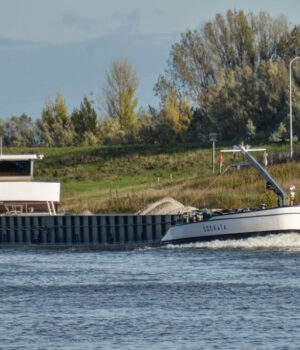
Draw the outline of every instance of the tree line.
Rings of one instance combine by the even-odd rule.
[[[199,29],[182,32],[180,40],[172,46],[165,71],[160,75],[154,88],[154,92],[159,98],[160,102],[158,107],[137,108],[138,100],[135,96],[139,83],[138,75],[128,61],[124,59],[113,62],[108,72],[103,90],[98,102],[100,114],[96,112],[94,104],[85,96],[79,107],[69,115],[62,95],[58,94],[55,102],[46,101],[40,119],[33,121],[28,115],[14,116],[0,123],[0,131],[4,137],[4,144],[14,146],[58,146],[108,144],[194,142],[207,143],[209,132],[217,132],[219,140],[236,142],[243,141],[282,141],[288,138],[289,114],[289,64],[292,58],[300,55],[300,24],[290,28],[287,18],[283,16],[274,19],[264,11],[256,14],[229,10],[225,16],[217,14],[213,20],[206,23]],[[295,138],[300,133],[300,60],[292,64],[292,94]]]

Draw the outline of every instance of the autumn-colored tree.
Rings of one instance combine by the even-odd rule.
[[[192,112],[189,104],[187,100],[183,98],[179,101],[175,92],[176,91],[172,91],[170,96],[166,97],[162,105],[162,107],[158,115],[159,124],[158,133],[159,137],[159,141],[163,143],[167,143],[177,141],[181,141],[184,139],[184,135],[188,128],[192,117]]]
[[[121,129],[127,133],[135,133],[137,127],[135,110],[139,101],[134,95],[139,84],[139,80],[135,71],[127,60],[123,59],[118,61],[114,61],[110,69],[106,75],[106,84],[103,90],[103,101],[102,105],[107,117],[113,118],[118,121]]]
[[[51,103],[50,99],[47,99],[46,104],[42,112],[41,119],[37,121],[39,140],[40,138],[40,144],[49,147],[54,146],[58,147],[63,146],[69,146],[73,144],[74,138],[74,130],[72,126],[70,117],[67,112],[67,108],[63,99],[62,95],[58,92],[56,100],[54,104]]]

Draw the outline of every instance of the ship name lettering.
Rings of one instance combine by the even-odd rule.
[[[227,229],[226,225],[222,224],[217,224],[219,225],[205,225],[203,226],[203,230],[205,233],[219,231],[226,231]]]

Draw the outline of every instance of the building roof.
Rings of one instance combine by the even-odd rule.
[[[17,161],[34,160],[43,159],[44,156],[43,155],[31,154],[23,154],[21,155],[0,155],[0,161]]]

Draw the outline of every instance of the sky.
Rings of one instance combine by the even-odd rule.
[[[137,92],[141,106],[154,105],[158,103],[152,90],[159,74],[166,68],[166,62],[172,44],[179,40],[180,33],[188,29],[200,28],[202,24],[214,18],[217,12],[225,14],[228,9],[234,9],[254,12],[267,11],[274,17],[285,14],[292,25],[300,23],[300,0],[150,0],[32,0],[0,0],[0,117],[5,118],[26,113],[34,119],[40,117],[46,98],[50,97],[53,101],[58,92],[62,93],[70,113],[74,107],[78,107],[84,96],[95,96],[95,105],[104,85],[105,73],[114,59],[127,58],[136,70],[140,79],[140,86]]]

